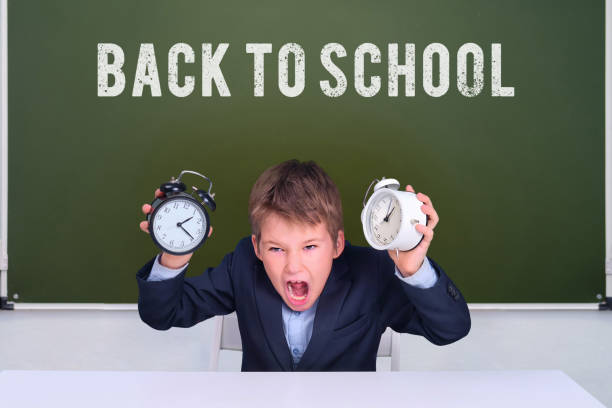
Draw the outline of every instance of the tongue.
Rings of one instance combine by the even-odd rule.
[[[289,283],[292,287],[293,293],[297,296],[303,296],[306,294],[308,286],[305,282],[300,282],[298,283]]]

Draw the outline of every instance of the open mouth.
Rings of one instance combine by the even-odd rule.
[[[307,282],[303,281],[296,280],[294,281],[287,281],[286,284],[287,293],[288,297],[292,304],[297,305],[301,305],[306,303],[308,296],[309,290],[309,286]]]

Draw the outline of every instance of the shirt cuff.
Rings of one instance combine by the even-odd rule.
[[[160,262],[161,254],[158,254],[156,257],[149,276],[147,281],[159,281],[171,279],[177,276],[187,267],[189,263],[178,269],[174,269],[163,266]]]
[[[396,276],[406,283],[418,288],[426,289],[434,286],[437,281],[438,277],[437,273],[426,256],[423,263],[419,269],[416,273],[408,277],[402,276],[396,265],[395,268],[395,272]]]

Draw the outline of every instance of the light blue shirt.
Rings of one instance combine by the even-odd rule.
[[[283,328],[286,339],[293,361],[293,368],[296,368],[306,349],[310,340],[312,333],[314,320],[319,299],[308,309],[304,311],[293,311],[282,301],[282,312]],[[426,289],[432,287],[437,281],[438,277],[436,272],[429,261],[427,256],[419,270],[411,276],[404,278],[395,266],[395,275],[400,279],[408,284],[419,288]],[[174,278],[186,268],[188,264],[178,269],[167,268],[159,263],[160,253],[156,258],[150,274],[147,281],[159,281]]]
[[[293,361],[293,368],[295,369],[306,349],[311,337],[313,329],[313,324],[319,299],[308,309],[304,311],[294,311],[287,306],[283,301],[282,306],[282,310],[283,328]]]

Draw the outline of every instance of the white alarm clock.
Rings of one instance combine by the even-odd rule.
[[[396,249],[402,251],[411,250],[421,242],[423,234],[416,230],[415,225],[419,224],[426,225],[429,217],[421,211],[421,207],[424,203],[417,199],[415,193],[404,191],[399,191],[400,183],[395,179],[387,179],[383,177],[382,180],[375,179],[368,188],[363,200],[364,207],[361,213],[361,219],[366,240],[374,248],[380,250]],[[375,182],[374,190],[370,198],[366,201],[369,192]]]

